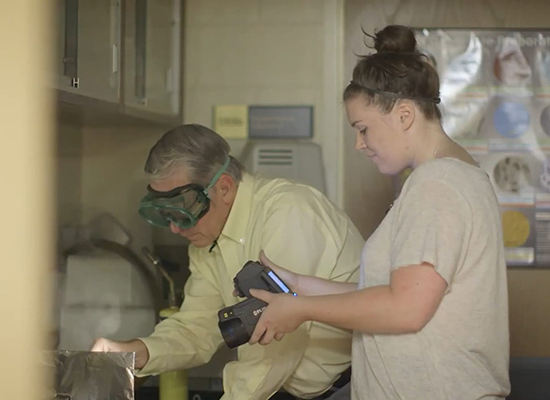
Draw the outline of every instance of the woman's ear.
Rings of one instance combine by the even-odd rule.
[[[403,101],[395,107],[397,107],[396,111],[399,121],[398,121],[402,131],[406,131],[410,129],[416,117],[416,109],[412,103],[408,101]]]

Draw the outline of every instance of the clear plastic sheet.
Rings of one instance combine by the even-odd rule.
[[[134,400],[134,371],[135,353],[108,353],[73,351],[53,351],[44,353],[41,360],[44,365],[52,370],[50,375],[53,375],[53,387],[49,388],[43,396],[44,400],[62,399],[69,400]]]

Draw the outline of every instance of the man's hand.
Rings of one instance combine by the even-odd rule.
[[[147,363],[149,359],[149,353],[147,348],[142,340],[136,339],[126,342],[122,342],[114,341],[103,338],[97,339],[92,347],[91,351],[98,352],[135,352],[135,369],[142,369]]]

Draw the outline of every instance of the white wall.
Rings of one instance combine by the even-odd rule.
[[[314,105],[314,141],[322,145],[326,172],[329,199],[341,203],[339,186],[341,122],[342,109],[340,99],[343,86],[341,77],[342,65],[343,0],[188,0],[185,15],[184,94],[184,118],[187,123],[195,122],[212,128],[212,109],[214,105],[231,104],[254,105],[270,104],[277,105]],[[232,145],[237,155],[243,144],[233,141]]]

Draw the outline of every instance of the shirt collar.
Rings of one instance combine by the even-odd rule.
[[[253,191],[254,177],[247,173],[244,172],[242,181],[239,184],[236,197],[233,204],[227,220],[223,229],[221,235],[226,237],[240,244],[244,244],[246,231],[250,214],[252,207]]]

